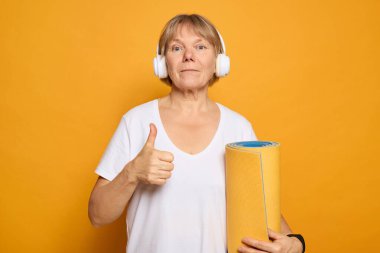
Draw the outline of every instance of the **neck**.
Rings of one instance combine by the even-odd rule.
[[[208,96],[208,86],[202,87],[198,89],[186,89],[182,90],[178,89],[174,84],[168,97],[168,101],[170,108],[177,109],[183,112],[191,112],[206,111],[210,109],[211,105],[211,101]]]

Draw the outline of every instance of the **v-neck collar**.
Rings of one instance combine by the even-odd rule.
[[[220,134],[224,118],[223,108],[220,104],[216,102],[217,105],[220,111],[220,114],[218,126],[216,131],[212,139],[209,143],[206,148],[205,148],[201,151],[195,154],[191,154],[184,151],[177,147],[172,141],[168,135],[166,131],[162,122],[159,110],[159,105],[158,101],[159,99],[158,98],[153,101],[155,116],[159,125],[159,128],[161,128],[163,133],[165,137],[173,148],[173,149],[177,151],[177,153],[181,154],[186,157],[191,158],[196,158],[204,155],[212,147],[218,138]]]

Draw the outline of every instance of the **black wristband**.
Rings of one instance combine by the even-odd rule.
[[[299,239],[302,244],[303,248],[303,249],[302,253],[306,252],[305,251],[305,242],[303,236],[300,234],[289,234],[286,236],[291,237],[295,237]]]

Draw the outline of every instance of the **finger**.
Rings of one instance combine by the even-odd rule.
[[[172,153],[165,151],[159,151],[158,154],[158,159],[162,161],[168,162],[172,162],[174,159],[174,155]]]
[[[275,252],[276,248],[274,244],[272,242],[268,242],[256,240],[252,238],[247,237],[242,239],[242,242],[247,245],[256,249],[262,250],[268,252]]]
[[[174,164],[169,162],[161,162],[159,166],[160,171],[161,170],[168,171],[172,171],[174,168]]]
[[[164,185],[166,183],[166,179],[159,178],[154,180],[150,183],[152,184],[157,185]]]
[[[157,135],[157,130],[156,126],[152,123],[150,123],[150,131],[146,142],[146,146],[154,147],[154,143]]]
[[[276,240],[281,238],[285,236],[281,234],[274,231],[269,228],[268,229],[268,235],[270,239]]]
[[[268,253],[265,251],[260,251],[262,250],[252,248],[245,245],[243,245],[239,247],[238,250],[239,253]]]
[[[161,179],[167,179],[171,177],[172,173],[168,171],[161,171],[158,173],[158,177]]]

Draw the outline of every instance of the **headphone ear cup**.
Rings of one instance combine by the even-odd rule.
[[[229,73],[230,67],[230,60],[228,56],[224,54],[218,54],[216,61],[216,75],[217,77],[221,77],[225,76]]]
[[[155,75],[162,79],[162,78],[166,78],[168,76],[167,72],[165,56],[157,55],[154,59],[154,63],[153,61]]]

